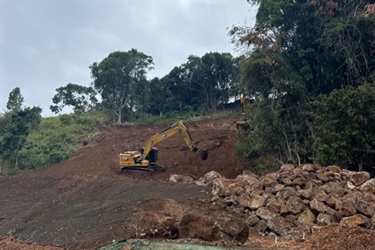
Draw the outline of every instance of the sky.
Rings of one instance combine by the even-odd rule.
[[[235,56],[239,56],[227,33],[232,26],[253,26],[255,22],[256,9],[244,0],[89,0],[0,0],[0,113],[5,111],[9,94],[14,88],[19,87],[26,106],[38,106],[43,109],[42,116],[53,116],[49,108],[57,88],[73,83],[89,87],[92,82],[89,66],[96,62],[100,62],[113,51],[128,51],[133,48],[152,57],[154,62],[154,69],[147,74],[149,79],[166,76],[174,67],[186,62],[189,55],[201,56],[210,52],[229,52]]]

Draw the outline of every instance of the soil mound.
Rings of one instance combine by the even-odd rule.
[[[358,227],[350,227],[337,224],[332,224],[318,230],[307,242],[305,246],[301,250],[315,249],[326,250],[338,249],[343,250],[369,250],[374,249],[375,243],[375,231]]]

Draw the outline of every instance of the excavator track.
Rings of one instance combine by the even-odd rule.
[[[121,172],[125,173],[126,172],[140,171],[145,172],[164,172],[167,170],[163,167],[158,165],[151,165],[147,167],[132,166],[128,167],[123,167],[121,170]]]

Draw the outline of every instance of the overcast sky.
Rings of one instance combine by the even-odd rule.
[[[154,69],[148,73],[148,78],[162,77],[169,73],[173,68],[186,62],[189,55],[201,56],[209,52],[229,52],[236,56],[235,46],[231,44],[228,29],[233,25],[254,26],[256,9],[244,0],[142,0],[95,1],[85,0],[76,1],[72,0],[0,0],[0,112],[5,111],[9,92],[16,87],[20,87],[26,106],[40,106],[43,110],[43,116],[51,116],[50,105],[58,87],[64,86],[70,82],[90,87],[91,81],[89,65],[102,60],[110,53],[116,51],[127,51],[134,48],[154,58]]]

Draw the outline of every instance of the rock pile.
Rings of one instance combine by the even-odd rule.
[[[359,226],[372,229],[375,227],[375,178],[371,180],[368,172],[353,172],[342,169],[338,166],[329,166],[325,167],[318,165],[308,164],[298,167],[288,164],[282,166],[279,171],[258,178],[250,173],[245,173],[234,179],[222,178],[218,173],[210,172],[203,178],[194,182],[199,185],[212,185],[212,191],[213,197],[211,202],[229,209],[243,217],[250,230],[250,234],[255,233],[294,239],[304,238],[305,234],[311,233],[317,228],[333,223],[338,223],[350,226]]]

